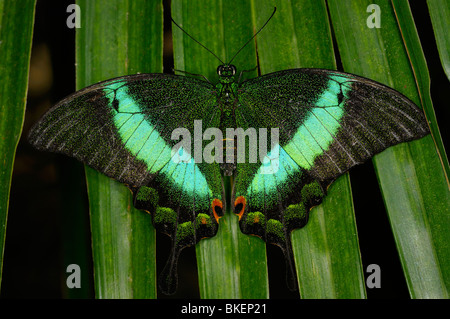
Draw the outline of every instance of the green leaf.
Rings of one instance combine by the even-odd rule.
[[[218,234],[213,238],[200,241],[196,248],[199,277],[200,292],[201,298],[268,298],[268,281],[265,245],[261,239],[244,235],[239,231],[238,218],[228,210],[220,220]],[[253,36],[250,1],[180,1],[172,1],[172,15],[174,19],[180,26],[224,61],[229,61],[245,42]],[[173,37],[175,69],[191,73],[204,75],[213,82],[217,79],[216,69],[220,62],[210,53],[196,43],[177,28],[173,28]],[[254,45],[247,45],[232,62],[242,70],[252,70],[256,65],[256,54]],[[244,73],[244,77],[253,77],[257,74],[253,71]]]
[[[413,298],[441,298],[448,297],[448,257],[450,196],[445,173],[431,136],[422,139],[392,147],[377,155],[373,159],[399,254],[410,293]],[[413,71],[424,71],[423,66],[416,65],[417,59],[409,59],[404,44],[405,40],[410,58],[421,54],[417,44],[410,38],[416,31],[406,2],[402,1],[394,2],[402,7],[401,11],[396,9],[400,23],[397,22],[392,5],[389,1],[376,1],[381,10],[381,28],[368,28],[366,21],[370,14],[365,11],[372,1],[341,1],[329,0],[329,9],[344,70],[351,73],[362,75],[388,85],[404,94],[420,106],[420,101]],[[432,132],[438,132],[435,121],[430,121]],[[422,83],[418,88],[425,89]],[[398,25],[402,27],[401,33]]]
[[[156,298],[155,234],[150,215],[133,208],[131,192],[123,185],[86,166],[86,175],[90,207],[95,290],[96,298]],[[77,2],[81,9],[81,18],[82,24],[76,35],[77,87],[79,89],[99,81],[123,75],[137,73],[162,72],[162,50],[163,32],[162,5],[161,1],[83,1]]]
[[[306,227],[292,232],[292,240],[301,298],[365,298],[364,281],[353,207],[349,177],[346,173],[331,186],[323,203],[310,212],[310,218]],[[310,67],[332,69],[336,69],[331,34],[325,1],[298,1],[294,3],[283,1],[254,1],[256,25],[261,25],[276,5],[277,13],[264,31],[258,38],[258,53],[262,74],[279,70],[303,67]]]
[[[392,1],[406,49],[407,49],[418,87],[418,91],[427,119],[429,123],[437,154],[433,153],[433,149],[430,143],[427,149],[431,152],[430,156],[436,159],[436,155],[439,159],[442,171],[437,168],[437,162],[435,165],[436,171],[430,172],[430,174],[434,174],[434,181],[438,180],[441,182],[435,184],[428,189],[428,184],[424,184],[430,181],[423,174],[422,178],[423,184],[426,188],[421,191],[426,194],[424,199],[433,198],[437,195],[439,199],[434,201],[429,207],[425,206],[424,209],[432,238],[431,242],[433,250],[436,256],[435,262],[436,262],[442,277],[438,279],[434,282],[434,286],[429,288],[430,292],[423,292],[417,297],[433,297],[441,288],[443,291],[442,296],[448,296],[450,285],[450,251],[448,244],[450,241],[450,205],[449,178],[450,170],[447,156],[445,151],[434,111],[430,93],[430,77],[427,68],[426,62],[408,2],[407,1]],[[427,289],[427,286],[423,285],[420,289]],[[433,211],[439,211],[439,214],[431,213]],[[429,159],[425,158],[422,160],[426,161]]]
[[[427,2],[430,16],[433,27],[434,35],[435,33],[436,42],[442,65],[448,79],[450,80],[450,36],[448,31],[450,28],[450,2],[443,0],[428,0]]]
[[[393,7],[395,11],[402,36],[411,64],[411,66],[418,88],[418,94],[428,121],[430,124],[431,133],[443,168],[446,180],[449,181],[450,171],[448,160],[440,133],[432,103],[430,91],[430,79],[425,58],[416,29],[408,2],[404,1],[393,1]],[[443,9],[445,10],[445,5]]]
[[[34,21],[35,1],[8,1],[0,0],[0,107],[0,284],[2,271],[4,245],[5,239],[10,187],[16,149],[22,130],[27,92],[30,56]]]

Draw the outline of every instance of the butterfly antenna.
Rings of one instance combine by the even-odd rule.
[[[232,64],[231,63],[234,59],[245,46],[257,36],[272,18],[274,15],[276,11],[276,7],[274,7],[274,11],[273,12],[266,22],[264,24],[249,40],[240,48],[229,62],[228,64]]]
[[[194,38],[188,33],[180,26],[176,23],[172,17],[171,16],[171,21],[182,31],[194,41],[205,49],[209,52],[215,57],[223,64],[225,64],[220,58],[209,49],[197,40]]]

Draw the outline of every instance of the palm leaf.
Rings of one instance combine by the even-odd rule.
[[[1,80],[0,89],[0,210],[0,284],[2,271],[4,244],[5,240],[10,188],[14,160],[16,149],[22,130],[27,92],[30,56],[34,21],[35,1],[19,2],[10,2],[1,0],[0,5],[0,76]]]
[[[448,49],[450,46],[450,38],[447,32],[449,28],[450,18],[450,5],[448,1],[442,0],[436,0],[432,1],[428,0],[427,2],[434,33],[442,65],[448,79],[450,80],[450,54]]]
[[[131,192],[126,187],[87,167],[86,174],[90,208],[96,298],[156,298],[155,235],[150,216],[133,208]],[[79,1],[84,24],[78,31],[76,40],[77,78],[77,87],[81,88],[98,81],[122,75],[143,72],[162,72],[162,3],[141,1],[109,1],[105,2]]]
[[[406,280],[412,298],[447,297],[446,282],[441,271],[445,264],[439,265],[443,260],[439,257],[439,252],[446,251],[440,238],[435,236],[436,232],[448,233],[449,199],[448,184],[432,136],[419,140],[394,146],[374,157],[374,162]],[[408,46],[411,42],[409,35],[417,36],[407,2],[395,2],[393,7],[389,1],[382,1],[378,3],[383,14],[382,27],[378,29],[369,29],[365,23],[366,9],[372,2],[329,1],[329,8],[344,70],[371,78],[395,88],[420,105],[414,73],[420,66],[413,64],[417,61],[408,59],[407,48],[410,56],[414,56],[420,48],[418,41],[413,42],[415,47]],[[437,123],[428,117],[432,133],[436,134]],[[446,223],[436,223],[437,219],[446,219]],[[398,15],[398,22],[394,13],[395,8]],[[425,109],[428,116],[430,110]]]

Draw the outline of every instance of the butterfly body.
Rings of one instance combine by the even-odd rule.
[[[398,92],[376,82],[354,75],[331,70],[311,69],[295,69],[276,72],[245,81],[236,80],[236,68],[228,63],[218,67],[218,81],[216,85],[200,79],[174,75],[156,74],[142,74],[126,76],[98,83],[75,93],[57,104],[31,130],[29,140],[38,149],[64,153],[127,185],[133,191],[135,207],[152,212],[154,227],[172,237],[172,254],[160,277],[160,287],[168,294],[176,289],[176,264],[181,250],[217,233],[220,217],[229,209],[238,216],[242,233],[257,235],[267,242],[281,247],[286,258],[291,288],[295,287],[295,272],[290,241],[291,230],[306,226],[310,209],[321,202],[330,183],[354,166],[392,145],[422,137],[429,132],[423,113],[412,102]],[[226,193],[223,178],[232,176],[231,193]],[[199,121],[203,127],[200,135],[195,126]]]

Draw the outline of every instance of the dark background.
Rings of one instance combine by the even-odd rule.
[[[66,8],[74,0],[37,0],[28,102],[22,138],[18,146],[12,181],[1,293],[2,298],[63,298],[67,297],[94,298],[87,197],[85,189],[82,165],[71,159],[63,156],[35,151],[24,139],[31,126],[51,105],[75,91],[75,30],[66,28]],[[378,264],[381,268],[381,289],[367,289],[368,298],[409,298],[409,295],[372,163],[370,162],[353,168],[350,172],[359,239],[364,269],[370,264]],[[441,66],[425,1],[410,1],[432,80],[432,96],[444,143],[448,144],[449,136],[444,120],[450,118],[448,108],[449,84]],[[184,298],[199,298],[195,251],[192,246],[182,253],[179,265],[179,290],[173,297]],[[298,298],[298,294],[288,291],[285,282],[285,268],[281,251],[270,244],[267,248],[270,286],[270,297],[275,298]],[[67,255],[82,259],[82,288],[75,291],[67,289],[65,269],[69,263]],[[162,269],[168,254],[169,237],[157,234],[157,258],[158,270]],[[173,63],[170,41],[165,43],[164,70],[171,70]],[[85,212],[81,220],[70,215],[70,208],[80,204],[80,210]],[[165,0],[165,21],[169,20],[170,2]],[[170,39],[170,24],[165,23],[166,39]],[[82,198],[82,201],[73,202],[73,198]],[[76,235],[77,241],[69,240]],[[75,218],[79,224],[72,224]],[[165,298],[160,292],[158,297]]]

